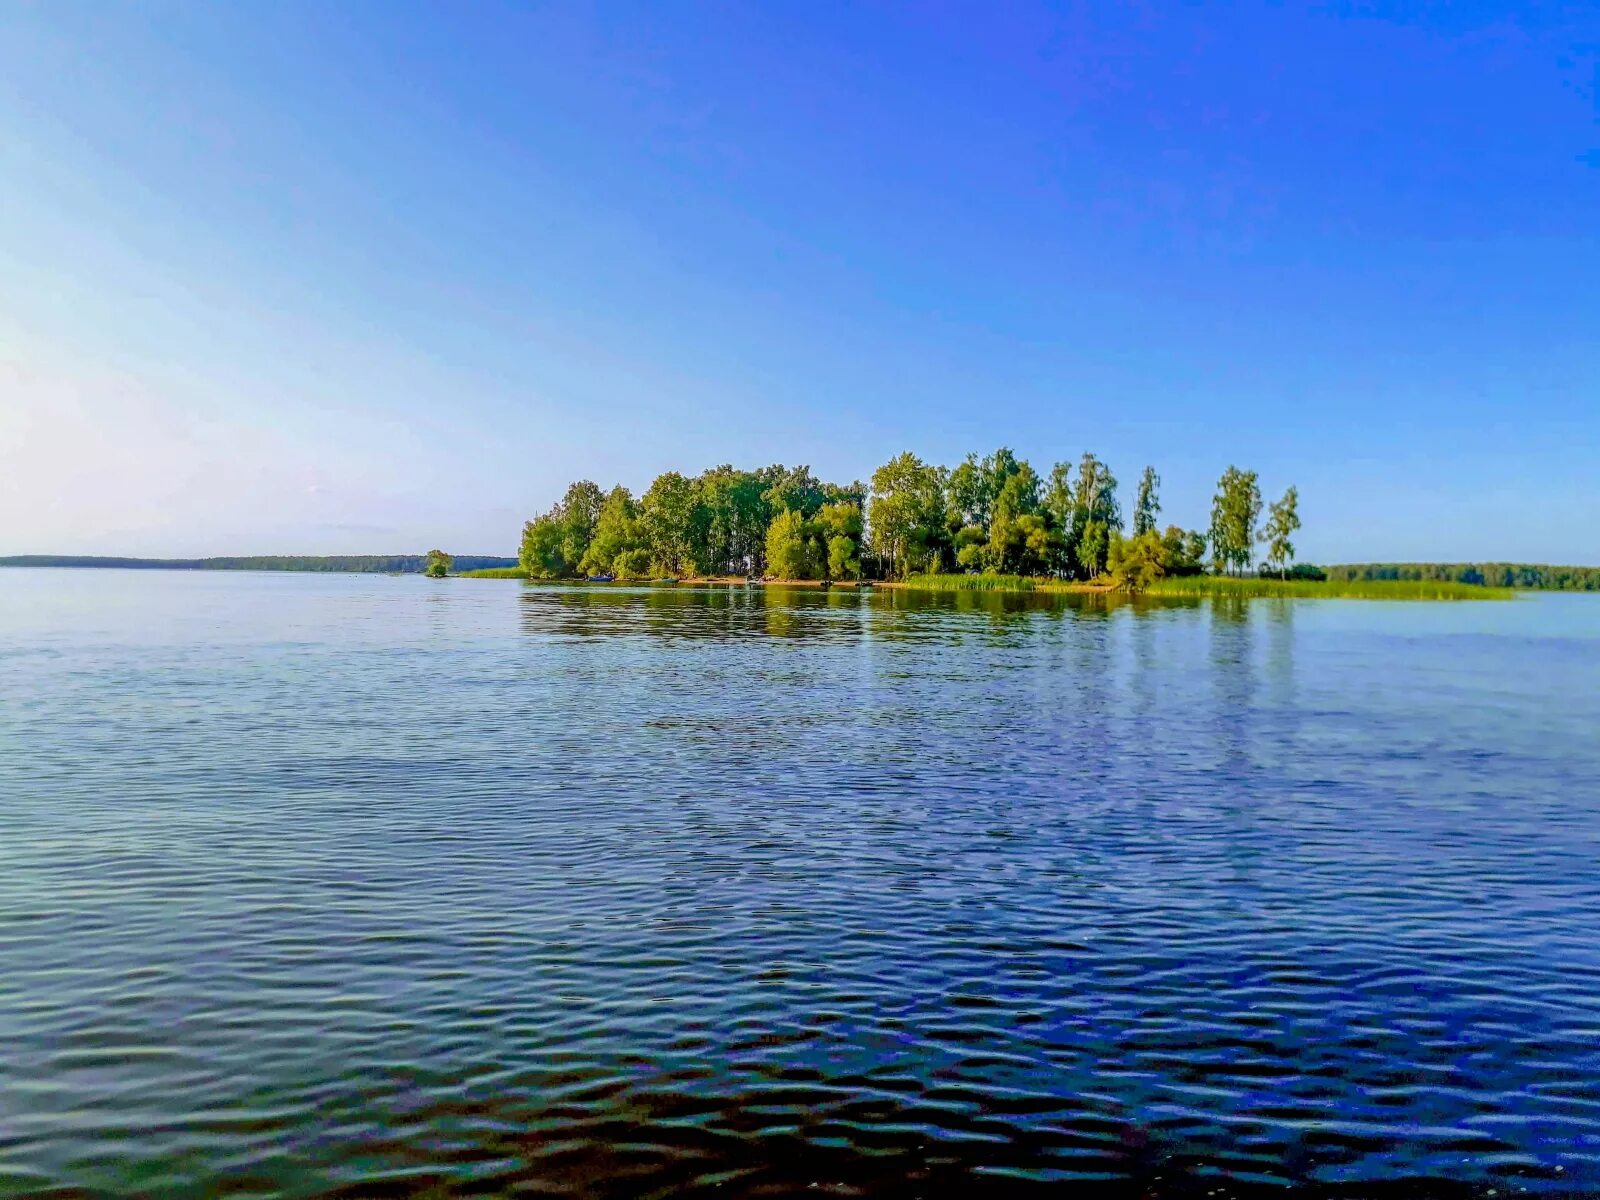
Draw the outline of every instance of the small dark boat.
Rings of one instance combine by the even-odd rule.
[[[822,580],[819,584],[820,588],[825,589],[830,589],[833,585],[832,580]]]
[[[595,583],[607,583],[616,581],[614,575],[608,574],[588,576],[586,582]]]

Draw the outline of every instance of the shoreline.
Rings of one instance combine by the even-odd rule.
[[[1515,589],[1456,583],[1421,581],[1282,580],[1256,577],[1180,576],[1158,579],[1147,587],[1131,593],[1106,580],[1077,581],[1021,576],[948,575],[921,576],[902,580],[871,580],[749,579],[743,576],[694,576],[631,581],[535,580],[509,570],[464,573],[461,577],[516,579],[553,586],[688,587],[739,589],[759,588],[826,590],[857,592],[892,591],[927,594],[1078,595],[1108,596],[1122,594],[1131,598],[1336,599],[1415,601],[1511,600],[1516,594]]]

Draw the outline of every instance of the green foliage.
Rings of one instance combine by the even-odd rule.
[[[610,570],[617,579],[638,580],[652,578],[652,564],[650,552],[647,548],[641,546],[624,550],[613,559]]]
[[[1301,581],[1209,575],[1182,577],[1165,576],[1152,580],[1143,590],[1150,596],[1193,596],[1243,599],[1257,597],[1385,599],[1394,600],[1461,600],[1510,598],[1514,593],[1510,590],[1449,583],[1383,581],[1351,583]],[[941,592],[1010,592],[1031,593],[1086,590],[1087,585],[1010,575],[916,575],[903,582],[908,589]]]
[[[1153,466],[1147,466],[1142,474],[1137,495],[1133,526],[1133,534],[1135,538],[1156,532],[1156,521],[1161,509],[1157,491],[1160,483],[1160,479]]]
[[[1334,565],[1326,568],[1328,579],[1335,581],[1387,581],[1392,580],[1438,582],[1447,581],[1523,590],[1600,592],[1600,567],[1504,563],[1370,563]]]
[[[1051,569],[1059,556],[1061,538],[1045,514],[1030,511],[1013,517],[1003,502],[997,509],[988,542],[982,546],[980,558],[983,566],[993,573],[1026,575],[1043,574]]]
[[[1168,578],[1157,581],[1148,590],[1150,595],[1175,596],[1289,597],[1412,600],[1450,600],[1505,599],[1515,595],[1511,590],[1464,583],[1424,581],[1321,581],[1212,575],[1184,578]]]
[[[1113,534],[1108,553],[1108,573],[1114,585],[1120,590],[1137,593],[1145,591],[1168,574],[1169,545],[1152,529],[1130,538],[1125,538],[1119,533]]]
[[[1186,531],[1176,525],[1169,525],[1162,535],[1164,574],[1171,576],[1191,576],[1203,573],[1206,548],[1206,537],[1197,531]]]
[[[1148,466],[1141,475],[1132,534],[1125,545],[1117,477],[1091,452],[1074,464],[1056,463],[1046,478],[1005,446],[983,457],[971,454],[951,472],[903,452],[874,472],[869,484],[838,485],[821,480],[806,466],[774,465],[749,472],[724,463],[693,478],[664,472],[637,501],[621,486],[604,495],[589,480],[575,482],[549,511],[526,524],[518,562],[533,579],[605,573],[628,577],[762,573],[790,578],[901,577],[955,572],[1090,581],[1104,577],[1116,553],[1121,585],[1139,587],[1158,570],[1169,577],[1199,574],[1207,547],[1206,536],[1174,526],[1157,535],[1159,475]],[[1214,505],[1211,550],[1221,570],[1249,566],[1260,502],[1255,475],[1229,467]],[[1285,576],[1298,520],[1293,489],[1273,508],[1271,559]]]
[[[581,564],[594,537],[605,496],[597,485],[588,480],[580,480],[569,486],[560,506],[563,524],[561,554],[567,564]]]
[[[804,482],[777,465],[758,472],[744,471],[725,464],[703,473],[695,482],[697,503],[704,511],[704,519],[690,523],[692,528],[705,530],[703,541],[690,547],[695,569],[706,574],[740,573],[758,568],[764,559],[764,538],[773,513],[772,500],[787,487],[794,492],[805,491]],[[800,468],[804,477],[809,480],[809,470]],[[777,482],[789,477],[788,484]]]
[[[824,484],[814,476],[807,465],[787,469],[776,465],[768,471],[764,500],[770,512],[774,514],[784,511],[797,512],[807,518],[813,516],[821,506],[831,498]]]
[[[769,527],[765,541],[765,552],[768,571],[780,579],[834,579],[859,578],[861,569],[860,555],[863,526],[860,503],[852,499],[838,499],[822,503],[810,518],[798,510],[787,509],[777,513]]]
[[[1108,557],[1107,573],[1114,585],[1123,591],[1138,592],[1150,589],[1157,581],[1170,577],[1190,577],[1202,574],[1205,543],[1202,535],[1171,524],[1164,533],[1159,534],[1152,528],[1129,539],[1113,532]]]
[[[830,579],[860,578],[859,542],[851,538],[840,535],[829,539],[827,543],[827,574]]]
[[[1287,571],[1282,571],[1265,564],[1258,569],[1259,577],[1269,578],[1275,575],[1280,578],[1286,578],[1290,580],[1315,581],[1324,581],[1328,579],[1327,571],[1313,564],[1297,563],[1288,567]]]
[[[905,588],[914,590],[940,592],[1032,592],[1040,589],[1040,581],[1032,578],[1012,575],[978,574],[919,574],[907,577],[904,581]]]
[[[640,500],[639,519],[650,555],[652,570],[663,575],[684,575],[695,569],[703,548],[710,521],[699,501],[695,484],[677,472],[668,472],[658,476]]]
[[[1042,506],[1058,529],[1065,531],[1070,530],[1075,512],[1075,494],[1072,478],[1072,466],[1068,463],[1060,462],[1053,466],[1042,496]]]
[[[560,578],[569,572],[569,564],[564,556],[565,527],[557,508],[525,523],[519,553],[519,563],[525,574],[533,578]]]
[[[824,543],[822,557],[826,565],[825,577],[831,579],[859,578],[861,571],[861,547],[864,526],[860,501],[851,499],[841,499],[824,504],[819,508],[815,522],[816,534]]]
[[[1085,453],[1080,461],[1065,537],[1069,568],[1078,580],[1092,580],[1104,572],[1109,551],[1111,531],[1121,529],[1122,517],[1116,493],[1117,482],[1110,469],[1091,453]]]
[[[451,556],[441,550],[432,549],[427,552],[424,574],[431,578],[444,578],[449,574],[453,564]]]
[[[768,570],[779,578],[801,580],[819,578],[820,568],[811,524],[799,510],[784,510],[773,519],[766,536],[765,547]]]
[[[1267,566],[1279,572],[1281,578],[1287,578],[1287,565],[1293,561],[1295,551],[1291,537],[1301,527],[1297,509],[1298,497],[1297,489],[1292,486],[1287,489],[1282,499],[1269,505],[1269,519],[1259,532],[1259,540],[1267,546]]]
[[[531,578],[560,578],[573,574],[584,560],[595,537],[606,497],[592,481],[580,480],[570,485],[561,501],[544,514],[525,523],[518,562]]]
[[[1221,477],[1213,502],[1210,537],[1213,565],[1218,574],[1233,571],[1241,573],[1252,564],[1256,525],[1261,510],[1261,499],[1257,474],[1230,465]]]
[[[527,579],[526,572],[520,567],[494,567],[459,572],[459,577],[464,578],[521,579]]]
[[[947,541],[945,473],[906,451],[881,467],[872,475],[869,517],[871,547],[891,574],[902,575],[936,566]]]
[[[1020,485],[1025,490],[1031,487],[1033,491],[1032,503],[1036,508],[1038,483],[1027,464],[1019,461],[1009,448],[1002,447],[981,460],[973,453],[949,475],[948,497],[950,506],[949,523],[953,528],[973,524],[986,528],[991,524],[1007,484],[1016,476],[1026,474],[1031,480]],[[1011,501],[1014,513],[1032,510],[1019,506],[1019,493],[1013,489]]]
[[[835,516],[807,534],[814,542],[819,572],[829,561],[829,540],[841,535],[854,543],[848,553],[841,547],[841,570],[860,573],[861,511],[867,488],[860,484],[838,485],[818,480],[808,467],[773,466],[750,472],[725,463],[691,479],[676,472],[663,473],[636,499],[620,485],[604,495],[589,481],[574,483],[550,510],[526,523],[518,562],[531,577],[553,579],[609,573],[624,578],[702,574],[715,575],[761,571],[766,566],[766,538],[774,516],[792,510],[808,522],[835,508]]]
[[[620,556],[637,548],[641,540],[637,509],[629,490],[619,485],[606,496],[597,517],[592,538],[578,565],[579,573],[585,575],[615,574],[615,563]]]

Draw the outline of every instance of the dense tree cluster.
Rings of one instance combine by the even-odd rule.
[[[605,493],[588,480],[572,483],[559,503],[524,526],[519,562],[533,578],[611,575],[621,578],[738,574],[769,571],[769,559],[777,558],[784,578],[843,578],[859,573],[864,489],[860,484],[844,486],[819,481],[807,467],[770,466],[753,472],[722,465],[691,479],[673,471],[662,475],[637,499],[621,485]]]
[[[1175,525],[1160,529],[1159,475],[1146,467],[1139,482],[1130,534],[1125,534],[1116,476],[1092,452],[1075,463],[1056,463],[1045,476],[1006,447],[946,469],[904,452],[875,471],[869,484],[835,485],[818,480],[807,467],[740,470],[725,464],[693,478],[669,471],[637,498],[620,485],[606,493],[587,479],[571,485],[559,503],[525,525],[519,562],[533,578],[686,576],[754,573],[790,579],[848,579],[865,573],[892,578],[920,573],[957,571],[1112,580],[1134,591],[1163,575],[1200,574],[1207,564],[1207,536]],[[1293,488],[1273,508],[1267,527],[1256,529],[1262,505],[1255,474],[1230,467],[1219,485],[1210,532],[1211,566],[1243,573],[1254,561],[1257,540],[1267,542],[1269,563],[1285,573],[1293,556],[1292,534],[1299,524]]]

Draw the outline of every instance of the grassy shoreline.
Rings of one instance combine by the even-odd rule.
[[[1444,581],[1393,580],[1286,580],[1206,575],[1164,578],[1156,581],[1142,594],[1159,597],[1317,598],[1424,601],[1503,600],[1515,598],[1514,589]],[[1118,590],[1107,581],[1079,582],[1013,575],[945,574],[912,576],[902,581],[869,581],[868,586],[874,589],[940,592],[1039,594],[1110,594]],[[860,589],[864,585],[854,581],[780,580],[774,579],[750,581],[740,576],[687,577],[670,581],[617,581],[624,586],[689,586],[810,588]],[[519,568],[493,568],[461,573],[461,578],[527,579]],[[540,582],[582,586],[585,580],[549,580]]]
[[[1161,578],[1150,587],[1148,594],[1166,596],[1225,596],[1450,601],[1511,600],[1515,594],[1512,589],[1445,581],[1363,580],[1288,580],[1207,576]]]
[[[1144,594],[1154,596],[1188,596],[1327,598],[1401,600],[1501,600],[1514,598],[1513,589],[1442,581],[1371,580],[1365,581],[1324,580],[1285,580],[1205,575],[1163,578],[1154,582]],[[913,575],[900,586],[929,592],[1106,593],[1115,590],[1109,583],[1090,582],[1086,583],[1020,576],[960,575]]]

